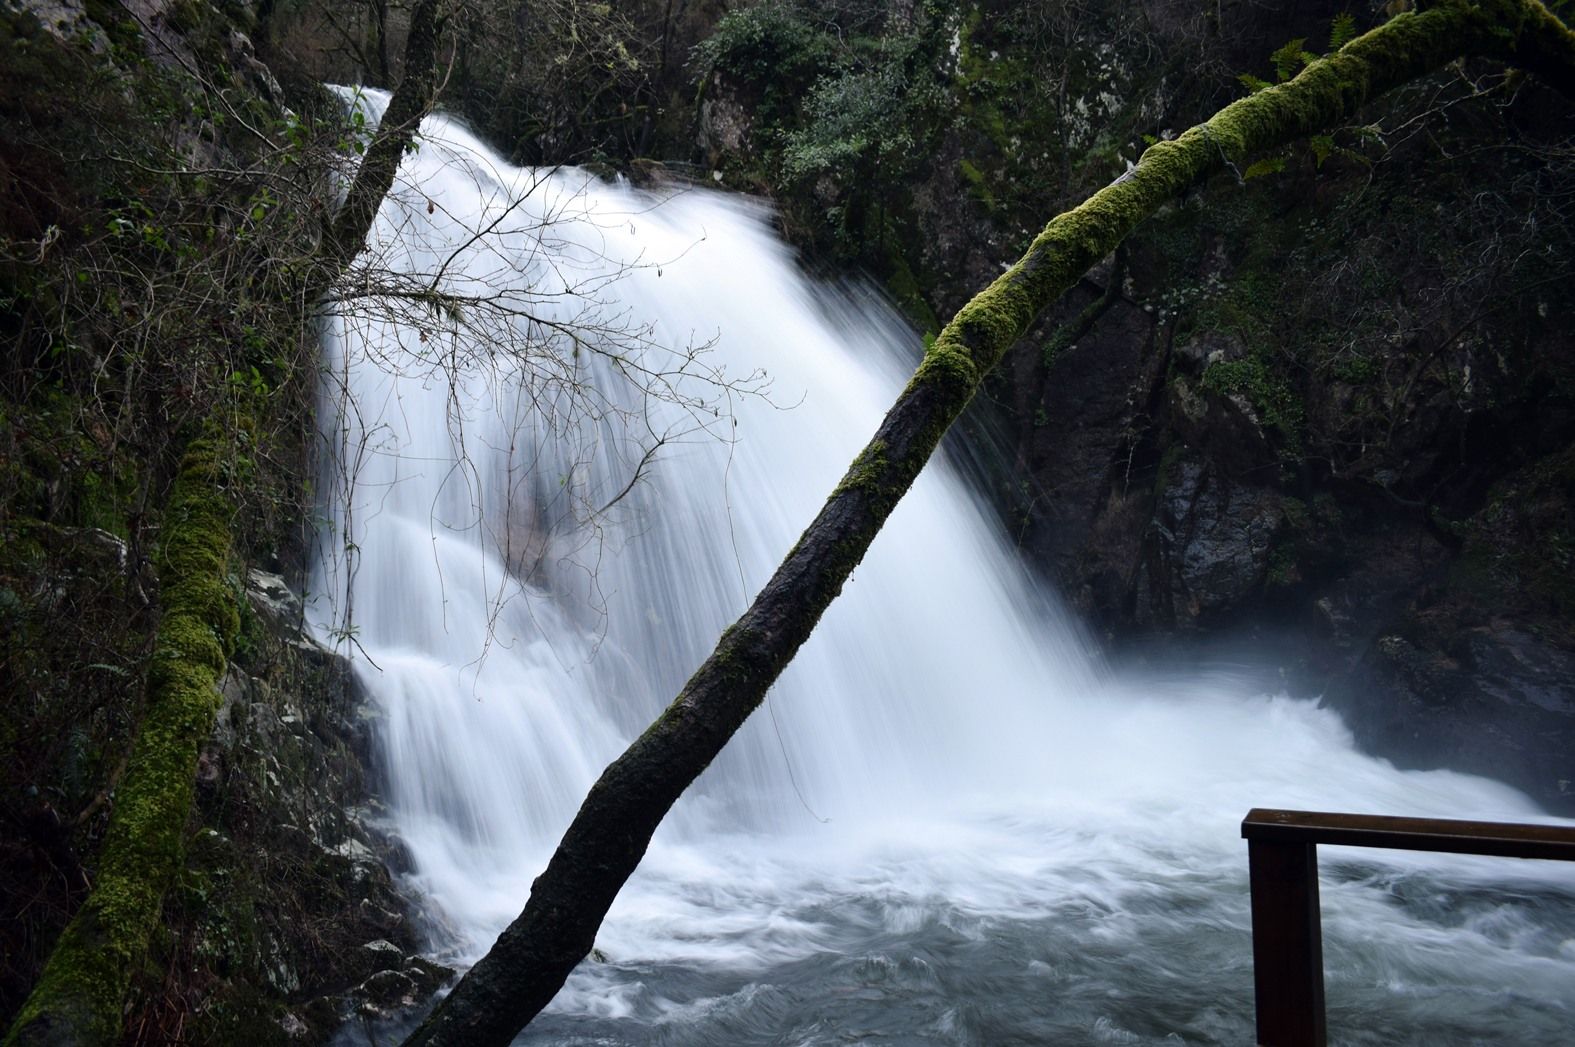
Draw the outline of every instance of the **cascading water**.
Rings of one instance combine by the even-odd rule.
[[[452,121],[432,117],[374,234],[398,290],[369,311],[347,302],[325,333],[328,518],[317,582],[319,631],[353,639],[358,676],[375,702],[391,819],[413,856],[412,880],[459,963],[477,957],[515,912],[595,775],[668,701],[794,541],[899,389],[917,351],[914,337],[870,294],[806,281],[757,202],[707,191],[647,193],[573,173],[512,169]],[[1448,772],[1404,773],[1356,753],[1338,719],[1306,703],[1255,693],[1244,674],[1140,679],[1108,670],[1057,603],[1030,580],[966,487],[939,459],[929,467],[761,711],[679,804],[603,927],[597,950],[522,1043],[758,1044],[1250,1043],[1251,976],[1241,815],[1253,805],[1533,820],[1538,810],[1509,788]],[[1326,850],[1324,900],[1331,1028],[1346,1043],[1556,1043],[1575,1027],[1575,894],[1567,870],[1526,863]],[[493,301],[430,309],[429,286]],[[525,360],[504,356],[503,334],[530,345]],[[756,368],[771,374],[769,395],[749,392]]]

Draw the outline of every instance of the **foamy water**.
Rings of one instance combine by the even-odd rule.
[[[320,633],[353,633],[358,675],[376,703],[391,819],[415,860],[411,879],[452,957],[474,960],[517,910],[592,780],[671,698],[798,536],[907,378],[918,339],[870,292],[807,281],[755,200],[699,190],[653,194],[567,172],[511,169],[455,123],[432,117],[378,223],[376,255],[405,281],[397,318],[358,299],[325,332],[324,428],[337,452],[323,479],[328,519],[316,584]],[[1338,718],[1309,704],[1261,693],[1248,671],[1146,679],[1111,671],[1056,597],[1033,582],[965,483],[933,461],[762,709],[679,804],[603,927],[597,950],[522,1042],[572,1044],[1250,1043],[1251,969],[1242,815],[1252,806],[1551,821],[1507,786],[1447,772],[1403,772],[1356,752]],[[1575,877],[1555,864],[1326,849],[1323,892],[1332,1038],[1345,1043],[1559,1043],[1575,1028]],[[496,301],[435,311],[410,289],[435,286]],[[528,335],[535,347],[523,361],[503,351]]]

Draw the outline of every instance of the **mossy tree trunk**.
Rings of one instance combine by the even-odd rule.
[[[200,746],[211,736],[220,700],[218,690],[238,628],[240,592],[232,577],[232,530],[240,478],[232,474],[235,451],[250,442],[252,427],[244,417],[223,425],[213,422],[185,450],[163,517],[158,566],[162,612],[149,674],[145,707],[124,777],[118,788],[91,892],[61,936],[5,1038],[5,1045],[110,1045],[120,1040],[127,992],[160,917],[164,895],[180,870]],[[313,301],[342,274],[362,248],[377,211],[434,95],[438,0],[423,0],[414,8],[405,59],[405,73],[338,213],[325,226],[322,245],[302,300]]]
[[[159,918],[163,894],[179,867],[199,748],[210,733],[218,703],[217,687],[238,628],[238,607],[230,580],[232,506],[226,476],[227,449],[216,427],[187,448],[166,509],[157,559],[163,610],[155,641],[140,732],[115,801],[93,888],[57,943],[38,982],[16,1018],[6,1044],[110,1044],[120,1038],[125,992]]]
[[[1568,96],[1575,97],[1575,37],[1536,0],[1447,0],[1397,17],[1310,66],[1293,80],[1239,100],[1176,139],[1154,144],[1134,168],[1076,208],[1054,218],[1015,265],[963,307],[942,332],[868,444],[779,569],[668,708],[596,781],[517,919],[412,1036],[405,1047],[471,1047],[506,1044],[552,999],[576,964],[590,952],[601,921],[670,807],[751,714],[837,594],[894,507],[989,371],[1043,309],[1118,245],[1139,222],[1187,188],[1225,167],[1244,168],[1252,156],[1351,120],[1369,99],[1464,56],[1492,56],[1544,76]]]

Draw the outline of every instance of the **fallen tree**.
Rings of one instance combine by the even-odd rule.
[[[1164,203],[1215,172],[1246,167],[1251,157],[1349,121],[1374,97],[1464,57],[1485,57],[1516,65],[1575,99],[1575,36],[1537,0],[1444,0],[1398,16],[1303,70],[1296,78],[1239,100],[1179,137],[1152,145],[1133,168],[1079,206],[1054,218],[1017,263],[961,309],[932,345],[906,388],[780,568],[667,709],[596,781],[517,919],[412,1036],[406,1047],[469,1047],[506,1044],[552,999],[577,964],[591,951],[599,925],[669,809],[760,703],[864,555],[882,525],[989,371],[1042,311]]]

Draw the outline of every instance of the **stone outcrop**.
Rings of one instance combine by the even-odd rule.
[[[347,663],[302,632],[302,604],[280,577],[253,570],[248,577],[245,644],[223,683],[224,701],[213,738],[202,754],[198,775],[200,828],[193,844],[186,888],[171,905],[188,947],[204,961],[202,977],[180,995],[220,1041],[250,1042],[248,1029],[264,1030],[282,1043],[324,1043],[346,1020],[375,1019],[419,1003],[446,982],[452,973],[422,956],[424,931],[396,887],[395,874],[407,868],[402,847],[380,822],[369,734],[373,712],[360,702]]]

